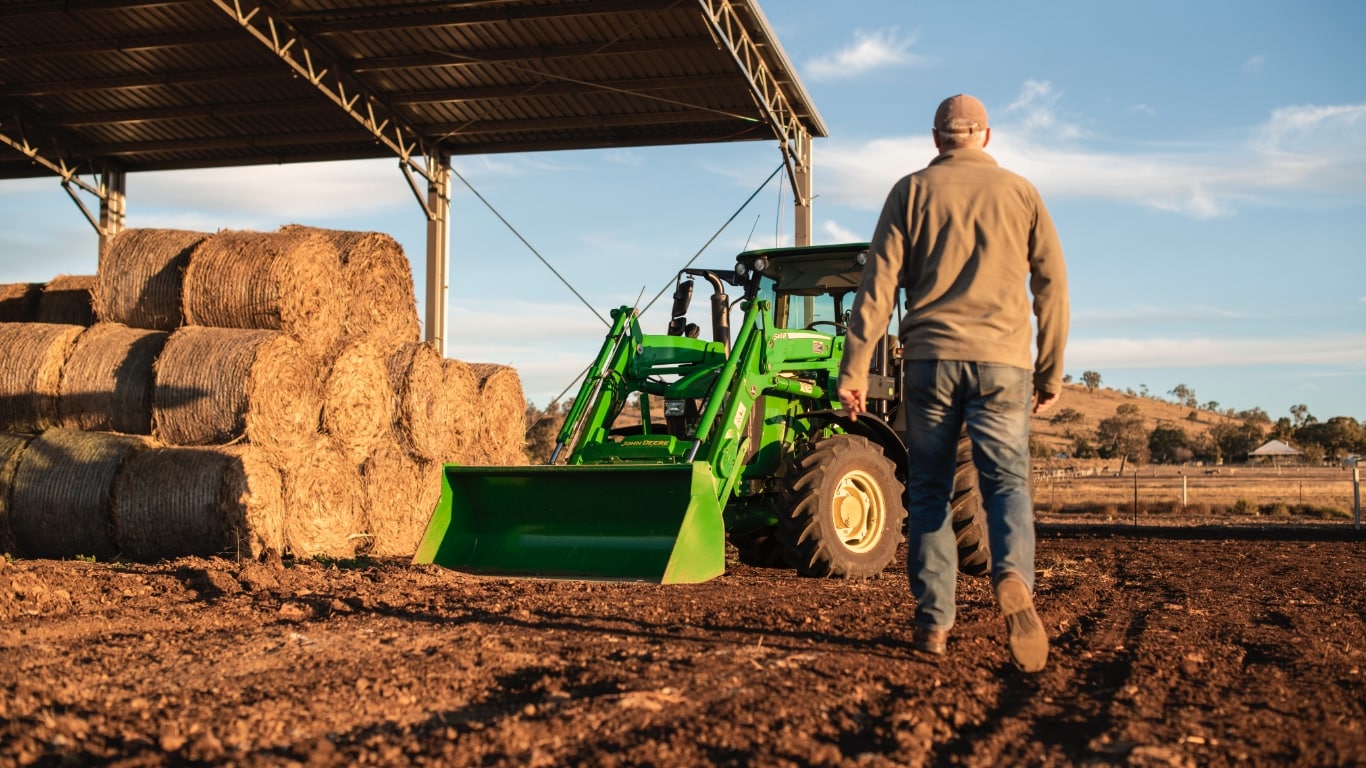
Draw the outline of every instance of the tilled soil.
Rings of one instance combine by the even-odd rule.
[[[492,579],[401,563],[266,563],[187,559],[152,565],[0,560],[0,765],[516,765],[520,766],[705,765],[1345,765],[1365,763],[1366,540],[1349,525],[1269,529],[1110,528],[1041,525],[1037,603],[1055,644],[1047,670],[1035,676],[1014,671],[1002,643],[1002,626],[985,579],[960,579],[960,614],[947,659],[926,660],[908,649],[912,603],[900,565],[871,582],[822,581],[732,563],[724,577],[695,586]]]

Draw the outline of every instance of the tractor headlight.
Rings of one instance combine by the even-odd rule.
[[[748,271],[747,265],[742,261],[736,263],[734,271],[738,278],[743,278],[747,277]]]
[[[666,399],[663,404],[664,414],[667,417],[681,417],[685,415],[686,409],[685,400],[670,400]]]
[[[767,259],[763,257],[756,257],[753,262],[753,269],[757,272],[761,272],[767,268],[768,264]]]
[[[866,265],[867,261],[867,251],[863,251],[858,253],[855,260],[857,265],[862,266]]]

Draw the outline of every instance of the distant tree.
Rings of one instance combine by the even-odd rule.
[[[1153,462],[1167,464],[1178,464],[1190,461],[1193,457],[1194,453],[1189,444],[1189,438],[1185,431],[1178,426],[1170,424],[1158,424],[1149,435],[1148,444],[1150,455]]]
[[[1235,416],[1246,422],[1250,422],[1266,428],[1270,426],[1272,422],[1268,414],[1261,407],[1253,407],[1253,408],[1238,412]]]
[[[1073,383],[1074,378],[1072,374],[1065,374],[1063,378],[1063,383],[1068,384]]]
[[[1140,383],[1139,388],[1139,393],[1141,397],[1147,398],[1150,396],[1148,387],[1146,384]]]
[[[1200,419],[1199,412],[1196,410],[1192,410],[1187,414],[1186,420],[1193,422],[1197,422],[1201,420]]]
[[[1100,386],[1102,379],[1100,372],[1092,370],[1088,370],[1082,373],[1083,384],[1087,387],[1088,391],[1094,392],[1095,389]]]
[[[1245,420],[1242,424],[1226,423],[1216,424],[1209,432],[1217,452],[1218,457],[1236,461],[1245,461],[1249,453],[1265,442],[1265,430],[1263,425],[1255,420]]]
[[[1352,417],[1339,416],[1331,418],[1324,422],[1307,424],[1295,431],[1295,440],[1302,445],[1319,445],[1323,450],[1326,457],[1339,459],[1353,453],[1366,453],[1366,429]]]
[[[1293,438],[1294,430],[1290,419],[1286,417],[1279,417],[1269,430],[1269,437],[1275,439],[1285,441],[1289,440]]]
[[[531,464],[541,464],[548,460],[557,441],[559,431],[572,405],[570,402],[561,403],[553,401],[544,410],[540,409],[529,400],[526,407],[527,432],[524,451]]]
[[[1309,412],[1307,404],[1298,404],[1290,407],[1290,413],[1293,419],[1293,425],[1296,429],[1315,422],[1318,420]]]
[[[1104,419],[1099,422],[1096,433],[1097,449],[1102,458],[1121,458],[1120,473],[1124,468],[1124,462],[1132,462],[1138,464],[1146,463],[1149,457],[1148,444],[1148,436],[1145,430],[1141,413],[1136,405],[1126,403],[1117,407],[1115,416]]]
[[[1205,410],[1217,413],[1219,409],[1219,402],[1211,400],[1207,402],[1200,407]]]
[[[1178,403],[1190,407],[1196,407],[1197,402],[1194,390],[1182,383],[1175,386],[1169,393],[1175,398]]]
[[[1094,445],[1085,436],[1077,436],[1073,438],[1073,445],[1071,453],[1073,457],[1081,459],[1099,458],[1099,454]]]

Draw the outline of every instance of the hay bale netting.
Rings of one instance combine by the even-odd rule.
[[[339,252],[350,296],[343,323],[344,335],[351,338],[367,336],[377,337],[392,345],[420,341],[420,323],[417,313],[412,268],[400,245],[390,235],[374,232],[359,232],[318,229],[314,231],[330,240]],[[303,227],[289,226],[287,230]]]
[[[297,558],[322,556],[340,558],[353,557],[359,548],[369,547],[361,516],[361,488],[359,472],[319,434],[310,448],[281,459],[285,508],[283,534],[285,551]]]
[[[0,322],[36,322],[38,307],[44,285],[43,283],[9,283],[0,285]]]
[[[333,438],[334,444],[354,466],[359,467],[381,441],[391,436],[394,394],[387,368],[387,357],[391,348],[374,336],[349,343],[336,358],[323,384],[322,426],[324,431]]]
[[[93,295],[96,288],[97,278],[93,275],[63,275],[55,278],[44,286],[39,300],[36,322],[88,326],[95,324],[95,320]]]
[[[16,432],[39,432],[57,424],[60,383],[63,368],[77,339],[86,329],[76,325],[37,323],[0,323],[0,371],[0,430]]]
[[[112,516],[112,492],[119,469],[132,453],[148,445],[145,438],[102,432],[88,432],[56,428],[47,430],[28,444],[15,472],[11,500],[11,526],[18,551],[30,557],[45,558],[67,558],[87,556],[106,561],[118,555]]]
[[[266,462],[251,445],[194,448],[160,448],[133,453],[123,464],[113,489],[113,517],[116,541],[124,558],[145,562],[187,556],[260,557],[267,549],[281,550],[284,509],[281,478],[277,470]]]
[[[63,368],[58,399],[58,422],[61,427],[91,431],[108,431],[132,434],[150,434],[152,417],[153,367],[165,344],[168,334],[162,331],[128,327],[117,323],[100,322],[78,336]]]
[[[488,363],[473,363],[469,364],[479,383],[479,418],[476,429],[477,445],[476,452],[482,452],[483,463],[494,465],[528,465],[525,453],[526,417],[526,400],[519,376],[513,367]]]
[[[395,438],[381,444],[361,467],[362,501],[362,516],[365,531],[371,536],[369,555],[389,557],[414,555],[441,494],[441,462],[424,461],[413,458]]]
[[[304,353],[297,342],[278,331],[186,326],[171,334],[155,365],[152,435],[166,444],[180,446],[226,444],[244,437],[270,455],[295,453],[310,445],[319,432],[321,405],[318,362]]]
[[[471,366],[463,361],[447,358],[442,361],[443,375],[443,391],[447,400],[453,427],[450,436],[451,442],[439,461],[450,463],[469,463],[466,458],[476,444],[480,415],[479,380]]]
[[[0,554],[17,552],[11,524],[11,499],[15,473],[24,450],[33,439],[33,435],[0,432]]]
[[[183,324],[182,299],[183,274],[193,249],[210,235],[198,232],[169,229],[129,229],[119,233],[109,240],[99,257],[98,285],[95,295],[95,314],[100,321],[120,323],[132,327],[171,331]]]
[[[452,412],[452,401],[444,390],[444,371],[441,356],[432,342],[403,344],[389,356],[387,365],[391,384],[394,391],[394,422],[403,445],[417,459],[429,461],[444,461],[446,453],[454,442],[455,421]]]
[[[201,242],[192,252],[184,274],[183,307],[186,324],[227,328],[279,330],[296,339],[307,353],[321,361],[334,355],[342,332],[342,322],[349,300],[339,255],[331,240],[313,229],[298,227],[271,233],[244,231],[222,231]]]

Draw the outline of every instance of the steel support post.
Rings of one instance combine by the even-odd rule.
[[[449,281],[451,181],[450,157],[428,158],[427,166],[428,178],[426,207],[428,214],[426,233],[426,248],[425,339],[434,343],[441,355],[446,357],[447,315]]]
[[[103,253],[109,240],[126,228],[126,172],[122,170],[105,170],[104,177],[103,194],[100,198],[100,222],[98,227],[99,237],[99,253]]]

